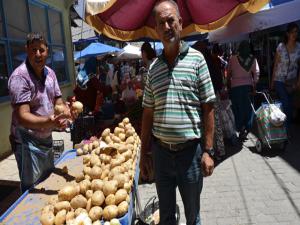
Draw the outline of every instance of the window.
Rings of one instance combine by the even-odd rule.
[[[8,82],[8,73],[6,56],[7,56],[6,52],[5,45],[0,43],[0,98],[8,95],[8,90],[7,86]]]
[[[48,32],[46,16],[46,12],[45,8],[34,4],[29,4],[30,17],[31,21],[31,26],[32,32],[42,32],[45,37],[49,43],[48,36]]]
[[[0,102],[7,100],[8,93],[7,86],[7,82],[10,74],[26,59],[27,55],[25,51],[26,35],[30,32],[42,32],[47,40],[49,48],[49,57],[47,60],[46,64],[54,70],[60,83],[62,82],[69,81],[66,58],[65,57],[66,52],[64,36],[62,15],[60,11],[49,6],[43,3],[45,1],[35,0],[0,0]]]
[[[64,49],[59,47],[53,47],[52,49],[52,53],[51,57],[52,61],[52,69],[55,71],[58,81],[65,81],[67,80],[66,73],[65,62],[65,58]]]
[[[12,66],[13,70],[15,69],[26,59],[27,55],[25,51],[25,43],[16,43],[12,42],[10,45],[11,53],[12,62]]]
[[[51,33],[51,42],[57,44],[64,44],[63,36],[62,31],[62,25],[61,16],[58,12],[51,9],[50,8],[48,12],[49,16],[49,21]]]
[[[3,31],[3,18],[2,13],[1,0],[0,3],[0,37],[4,36]]]
[[[29,31],[28,17],[27,10],[26,1],[22,0],[5,0],[7,1],[2,1],[3,3],[4,13],[6,18],[6,22],[7,34],[8,38],[20,39],[24,39],[24,38]]]

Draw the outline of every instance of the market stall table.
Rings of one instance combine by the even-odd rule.
[[[58,191],[64,186],[68,183],[75,183],[75,176],[82,171],[83,167],[82,160],[82,156],[76,158],[76,150],[69,150],[62,155],[57,162],[56,168],[52,174],[45,180],[40,183],[32,189],[30,191],[26,191],[4,214],[0,217],[0,223],[8,225],[19,225],[32,224],[30,225],[40,224],[40,219],[39,219],[42,209],[46,204],[49,200],[51,196],[57,195]],[[134,196],[133,192],[137,189],[134,187],[131,189],[133,190],[130,194],[130,203],[128,211],[123,217],[119,218],[122,225],[130,225],[134,215]],[[134,180],[134,185],[137,185],[138,177],[138,166],[136,166],[136,172]],[[137,160],[137,164],[140,162]],[[67,167],[67,173],[65,167]]]

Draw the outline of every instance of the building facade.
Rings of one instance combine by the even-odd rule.
[[[18,66],[26,59],[25,46],[26,35],[30,32],[42,32],[45,36],[49,44],[49,56],[47,63],[56,73],[63,95],[65,100],[67,96],[72,95],[73,86],[75,77],[73,54],[69,10],[74,0],[0,0],[0,130],[0,141],[1,145],[0,150],[0,159],[11,153],[9,139],[11,116],[11,109],[7,86],[8,79],[13,70]]]

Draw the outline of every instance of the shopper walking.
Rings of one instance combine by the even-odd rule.
[[[237,54],[232,56],[229,61],[227,79],[227,83],[232,104],[232,108],[233,112],[235,118],[236,128],[239,133],[239,138],[243,140],[246,138],[252,124],[251,118],[252,114],[252,110],[250,102],[250,94],[255,92],[256,88],[256,84],[258,80],[259,76],[259,67],[256,59],[251,51],[250,45],[248,41],[242,41],[238,47]]]
[[[300,88],[300,78],[298,73],[299,69],[300,57],[300,44],[297,40],[299,29],[298,25],[295,23],[290,23],[287,28],[285,36],[284,41],[279,44],[276,50],[275,60],[274,64],[273,73],[271,84],[271,89],[275,89],[276,92],[282,104],[284,113],[287,115],[287,124],[289,128],[292,119],[293,109],[293,94],[297,87]]]

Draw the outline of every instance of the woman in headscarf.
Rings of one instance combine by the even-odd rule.
[[[232,103],[232,108],[235,118],[236,128],[239,133],[239,139],[245,139],[251,127],[251,117],[252,111],[250,103],[249,95],[251,92],[255,92],[256,86],[259,76],[259,67],[256,59],[252,53],[250,45],[248,41],[242,41],[238,47],[237,54],[232,56],[229,61],[228,69],[227,82]]]

